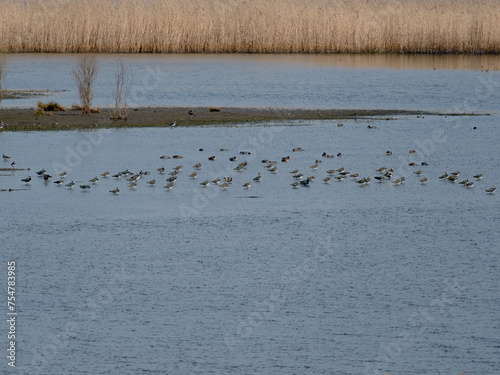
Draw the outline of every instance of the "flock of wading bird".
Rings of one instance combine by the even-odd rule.
[[[79,184],[80,189],[87,191],[102,178],[126,179],[129,188],[134,189],[138,186],[138,181],[142,178],[147,180],[145,184],[155,186],[157,182],[156,178],[151,178],[151,171],[142,171],[135,173],[127,169],[113,174],[108,170],[90,179],[84,184]],[[343,167],[327,170],[326,175],[322,180],[325,184],[335,180],[342,181],[348,177],[361,186],[371,183],[371,177],[360,177],[358,173],[353,173]],[[479,181],[484,177],[481,173],[460,181],[460,170],[444,174],[438,178],[451,183],[457,183],[469,189],[474,187],[474,180]],[[35,173],[47,184],[51,181],[55,184],[64,186],[71,189],[76,185],[74,181],[66,182],[67,172],[60,172],[54,179],[44,168]],[[156,169],[156,174],[161,176],[167,173],[166,184],[163,188],[170,190],[174,188],[177,179],[185,167],[181,164],[176,166],[169,173],[163,166]],[[387,181],[399,186],[405,182],[405,177],[400,177],[393,179],[394,168],[388,168],[384,166],[376,170],[377,174],[373,179],[380,183]],[[292,188],[307,187],[316,179],[314,175],[307,176],[298,169],[288,171],[293,179],[290,185]],[[206,180],[200,183],[200,187],[207,187],[211,184],[217,185],[226,190],[231,186],[233,178],[229,176],[210,180]],[[265,164],[264,168],[270,173],[278,173],[278,162],[265,159],[261,162]],[[335,156],[324,152],[320,159],[315,160],[314,164],[310,165],[310,172],[317,171],[323,159],[333,159]],[[202,163],[198,162],[192,166],[192,171],[187,177],[194,180],[198,177],[198,173],[202,168]],[[248,190],[253,184],[261,181],[262,177],[260,171],[256,177],[241,186]],[[424,175],[423,169],[418,169],[412,173],[419,177],[420,184],[425,184],[429,181]],[[242,161],[233,170],[240,173],[246,169],[247,161]],[[419,168],[427,166],[426,162],[417,163],[413,162],[408,166]],[[163,155],[159,159],[183,159],[180,155],[171,156]],[[489,194],[493,194],[497,187],[493,186],[484,190]],[[26,184],[30,184],[32,180],[31,175],[20,181]],[[291,160],[290,156],[281,157],[281,163],[287,163]],[[3,154],[4,162],[11,162],[11,157]],[[208,157],[208,163],[216,161],[216,155]],[[109,192],[117,195],[121,190],[117,187]],[[238,162],[237,156],[231,156],[228,161]],[[240,155],[250,155],[249,151],[239,151]],[[294,152],[299,152],[303,149],[299,147],[292,150]],[[13,160],[10,167],[15,168],[17,164]],[[392,151],[386,151],[386,155],[392,155]],[[340,158],[343,154],[339,153],[335,157]],[[221,148],[220,151],[230,151],[225,148]],[[410,154],[415,153],[414,149],[410,150]]]

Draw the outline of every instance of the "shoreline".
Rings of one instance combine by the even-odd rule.
[[[126,119],[115,120],[111,119],[111,107],[99,107],[100,112],[82,116],[81,111],[69,110],[62,112],[53,112],[49,115],[41,115],[35,114],[35,108],[10,108],[0,108],[0,121],[3,125],[0,131],[46,131],[80,129],[150,127],[171,127],[172,122],[178,126],[192,126],[259,123],[274,121],[312,120],[334,120],[357,119],[390,120],[395,116],[414,115],[462,116],[479,115],[471,113],[447,113],[411,110],[351,109],[309,109],[287,108],[263,108],[255,107],[251,108],[233,107],[139,107],[129,108]],[[195,116],[189,115],[190,110]]]

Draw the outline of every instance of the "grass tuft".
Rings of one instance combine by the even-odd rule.
[[[54,101],[51,101],[47,103],[43,103],[42,101],[38,101],[37,104],[37,106],[40,110],[45,111],[67,111],[67,109],[65,107]]]

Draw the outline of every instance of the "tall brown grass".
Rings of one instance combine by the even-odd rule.
[[[190,52],[221,53],[225,52],[278,53],[500,53],[500,0],[256,0],[23,0],[0,0],[0,46],[11,52]]]

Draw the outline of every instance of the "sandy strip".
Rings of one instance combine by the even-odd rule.
[[[270,108],[206,107],[140,107],[129,109],[125,119],[117,120],[111,120],[111,110],[107,108],[100,108],[100,113],[95,113],[88,115],[82,115],[80,111],[54,112],[48,115],[37,115],[34,108],[0,108],[0,127],[0,131],[49,130],[60,130],[86,128],[144,127],[168,127],[175,122],[177,126],[184,126],[253,123],[276,121],[336,119],[339,123],[344,119],[370,118],[384,120],[403,115],[445,115],[438,113],[431,113],[419,111],[385,110],[335,109],[304,109]],[[189,115],[190,110],[195,115]]]

